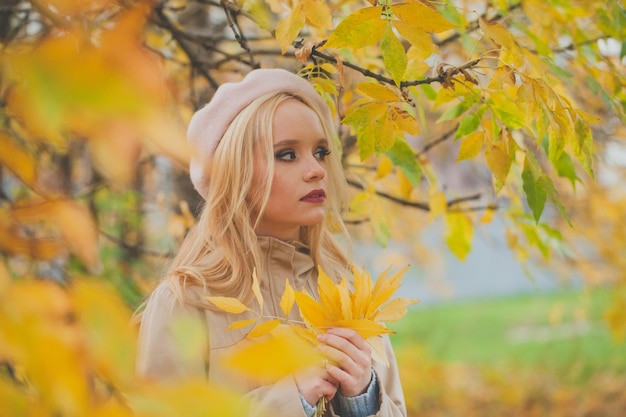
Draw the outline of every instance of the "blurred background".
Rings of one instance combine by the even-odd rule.
[[[398,149],[363,158],[357,128],[337,127],[352,202],[346,213],[355,264],[376,276],[384,269],[411,266],[397,295],[420,300],[401,321],[390,324],[410,416],[599,416],[616,417],[626,414],[626,104],[625,91],[626,15],[622,1],[460,1],[410,2],[436,11],[455,28],[425,30],[422,50],[404,38],[408,61],[404,78],[420,80],[420,87],[386,88],[397,95],[394,117],[406,117],[408,160]],[[147,2],[112,0],[0,0],[0,405],[0,416],[27,416],[236,415],[231,409],[207,411],[192,405],[191,397],[221,398],[216,389],[199,384],[164,392],[134,377],[135,328],[128,326],[131,316],[162,277],[166,263],[194,222],[202,202],[188,181],[185,129],[192,112],[208,101],[219,84],[240,78],[254,67],[283,67],[309,79],[341,119],[364,95],[358,83],[386,76],[393,65],[377,45],[333,51],[306,48],[328,37],[328,30],[368,2],[163,0]],[[468,91],[496,108],[497,94],[512,102],[526,76],[538,85],[531,99],[492,113],[473,106],[456,115],[458,97],[444,97],[449,76],[466,83]],[[498,131],[513,150],[506,160],[493,159],[482,146],[469,155],[463,144],[474,128],[481,132]],[[541,171],[536,193],[529,192],[522,148],[536,150]],[[550,157],[553,137],[568,143],[558,158]],[[551,114],[544,135],[533,136],[543,123],[536,114]],[[478,57],[483,60],[464,74],[457,70]]]

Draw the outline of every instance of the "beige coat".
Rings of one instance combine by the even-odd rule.
[[[139,375],[157,380],[173,380],[184,377],[207,377],[211,381],[247,392],[246,397],[269,407],[277,417],[305,417],[298,390],[292,377],[285,378],[274,384],[263,385],[257,380],[244,380],[235,377],[229,369],[225,367],[223,358],[235,344],[249,343],[244,337],[249,329],[231,331],[225,330],[232,322],[243,319],[245,315],[236,315],[197,308],[189,305],[180,305],[168,285],[163,281],[150,296],[142,317],[138,344],[137,371]],[[285,279],[288,278],[291,286],[296,289],[306,288],[311,294],[317,294],[317,270],[305,248],[298,248],[288,243],[276,239],[261,237],[259,241],[269,268],[258,275],[266,314],[283,316],[279,303],[284,290]],[[407,416],[397,366],[389,340],[386,336],[384,340],[390,364],[389,368],[375,363],[373,366],[378,378],[380,394],[380,409],[376,416],[393,417]],[[209,349],[181,348],[180,340],[189,338],[190,329],[203,329],[193,336],[200,346],[208,345]],[[193,289],[193,297],[202,300],[201,289]],[[331,403],[324,416],[336,416]],[[289,318],[299,320],[297,309],[293,309]],[[252,409],[248,415],[257,416],[256,412]]]

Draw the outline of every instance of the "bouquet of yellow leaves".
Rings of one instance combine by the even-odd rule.
[[[229,330],[239,329],[256,324],[247,335],[248,339],[259,338],[258,343],[239,352],[233,359],[233,364],[258,376],[279,378],[309,364],[318,363],[321,358],[315,354],[307,355],[304,346],[314,346],[318,344],[316,335],[334,327],[352,328],[363,337],[371,347],[373,359],[388,366],[388,362],[380,335],[394,333],[382,323],[399,320],[406,314],[408,306],[419,301],[406,298],[390,298],[400,286],[408,265],[390,276],[390,268],[381,273],[373,283],[368,271],[352,268],[354,278],[352,288],[349,287],[347,279],[343,277],[340,283],[336,283],[319,267],[318,280],[319,301],[305,291],[295,291],[287,280],[280,304],[286,318],[296,303],[304,321],[296,321],[274,316],[265,315],[263,309],[263,299],[256,274],[253,275],[253,289],[260,311],[254,311],[239,300],[231,297],[205,297],[221,310],[234,314],[253,312],[255,317],[231,323]],[[294,355],[289,354],[290,349]]]
[[[263,300],[257,276],[253,273],[253,289],[260,311],[254,311],[237,299],[230,297],[205,297],[221,310],[234,314],[253,312],[254,317],[232,323],[228,329],[233,330],[255,325],[247,335],[249,339],[258,338],[257,342],[237,351],[231,358],[230,364],[252,376],[276,380],[304,367],[320,363],[323,358],[312,346],[318,345],[316,335],[334,327],[351,328],[360,334],[371,347],[373,359],[388,366],[388,362],[380,335],[394,333],[382,323],[399,320],[407,313],[408,306],[419,301],[405,298],[390,298],[401,284],[408,266],[389,276],[390,268],[381,273],[373,284],[370,274],[364,269],[352,268],[354,278],[352,290],[344,276],[338,285],[319,267],[318,272],[318,285],[319,301],[304,291],[295,291],[287,281],[279,304],[286,318],[296,303],[304,322],[298,322],[284,318],[265,315],[263,309]],[[316,406],[315,417],[323,416],[326,407],[326,397],[321,397]]]

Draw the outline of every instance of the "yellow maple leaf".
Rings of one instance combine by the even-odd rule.
[[[345,327],[354,329],[366,339],[392,332],[377,320],[376,316],[382,311],[384,316],[392,321],[403,317],[402,309],[416,301],[412,300],[391,303],[390,298],[399,287],[402,281],[402,277],[408,268],[407,266],[388,277],[389,269],[380,274],[373,286],[368,272],[364,268],[361,272],[357,268],[353,268],[354,282],[354,291],[348,291],[344,280],[338,284],[334,283],[320,268],[320,279],[318,279],[318,290],[320,294],[320,302],[316,301],[307,294],[296,292],[296,301],[307,325],[321,332],[333,327]],[[347,291],[350,298],[350,311],[346,307],[346,296],[340,296]]]
[[[296,302],[299,308],[304,321],[313,328],[328,328],[330,323],[327,319],[324,309],[324,307],[308,294],[296,291],[295,296]]]
[[[318,281],[319,303],[306,293],[296,291],[296,302],[299,307],[303,318],[308,327],[316,332],[324,332],[329,328],[340,327],[353,329],[362,336],[371,347],[374,360],[383,364],[388,364],[379,336],[393,332],[381,322],[398,320],[406,314],[409,305],[417,303],[417,300],[402,298],[390,300],[394,292],[399,288],[404,274],[408,268],[408,265],[395,273],[389,275],[390,268],[381,273],[373,284],[367,269],[359,270],[353,266],[353,290],[349,290],[345,278],[338,284],[334,283],[320,268]]]

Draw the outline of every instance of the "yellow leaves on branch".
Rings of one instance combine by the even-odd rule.
[[[6,166],[9,169],[22,181],[31,188],[35,188],[36,174],[36,167],[37,163],[34,157],[21,146],[17,142],[13,137],[0,131],[0,149],[2,149],[2,153],[0,153],[0,165]]]
[[[8,48],[2,53],[1,68],[13,85],[7,97],[7,105],[27,129],[24,133],[25,139],[43,141],[58,146],[62,152],[66,146],[68,137],[80,137],[88,140],[96,165],[104,175],[116,181],[128,181],[133,174],[143,146],[156,147],[179,163],[187,163],[187,149],[182,128],[173,117],[169,104],[170,88],[158,58],[144,46],[142,36],[149,8],[139,5],[120,12],[107,28],[94,34],[86,26],[68,24],[65,30],[43,38],[31,48]],[[17,174],[28,184],[29,178],[26,171],[18,170]],[[61,12],[72,2],[58,1]],[[85,11],[86,2],[78,2]]]
[[[99,267],[98,234],[95,221],[87,208],[73,201],[65,200],[49,200],[16,206],[6,212],[0,211],[0,248],[14,254],[31,256],[36,259],[50,259],[65,252],[67,248],[79,258],[89,268],[96,271]],[[41,234],[34,237],[25,237],[18,229],[26,225],[42,225]]]
[[[368,7],[360,9],[348,16],[340,22],[323,47],[328,48],[342,48],[347,47],[357,49],[378,44],[379,42],[384,64],[395,84],[399,86],[407,69],[409,59],[401,40],[397,37],[396,32],[411,45],[411,57],[420,57],[424,59],[438,50],[433,41],[427,33],[443,32],[457,27],[448,21],[433,8],[419,2]]]
[[[390,6],[375,6],[361,9],[343,19],[329,38],[324,47],[331,48],[351,47],[356,49],[378,43],[387,28],[387,22],[402,22],[421,31],[438,33],[447,31],[456,27],[432,8],[416,1],[415,3],[403,3]],[[410,33],[407,37],[409,41],[416,39]],[[408,26],[401,25],[403,32]],[[419,36],[420,41],[425,40]]]
[[[423,60],[438,50],[428,33],[444,32],[456,27],[430,6],[419,2],[390,5],[377,5],[360,9],[344,18],[337,26],[324,44],[323,48],[341,48],[346,47],[358,49],[380,43],[384,64],[395,83],[399,85],[407,69],[409,58],[401,39],[395,34],[397,33],[410,44],[412,58],[418,57]],[[332,13],[326,2],[319,0],[301,0],[292,3],[290,11],[280,19],[276,26],[275,35],[282,52],[285,53],[299,35],[301,29],[307,24],[323,36],[332,28]],[[282,2],[274,0],[270,2],[272,10],[277,13],[282,13]]]
[[[419,128],[416,118],[404,108],[404,99],[398,90],[372,82],[363,82],[358,85],[358,90],[365,96],[352,105],[346,112],[346,117],[342,120],[343,124],[349,125],[356,129],[360,155],[362,160],[374,154],[379,154],[389,151],[394,145],[397,139],[403,137],[405,133],[416,136],[419,132]]]
[[[324,31],[332,27],[332,19],[331,12],[326,2],[321,0],[300,0],[295,4],[290,12],[278,22],[276,27],[275,36],[283,54],[284,54],[295,39],[296,39],[301,29],[307,24],[316,29]]]
[[[216,417],[236,417],[248,414],[241,408],[246,405],[239,394],[202,379],[187,379],[176,384],[159,384],[137,377],[134,369],[137,337],[135,329],[129,325],[132,313],[116,291],[99,280],[76,276],[66,287],[51,280],[22,278],[13,280],[9,279],[4,263],[0,262],[0,359],[14,370],[12,377],[5,372],[0,380],[1,416],[49,416],[53,415],[107,417],[143,417],[161,415],[174,415]]]

